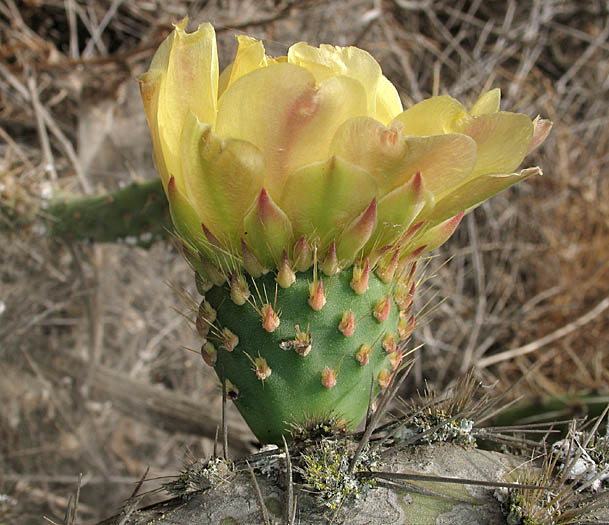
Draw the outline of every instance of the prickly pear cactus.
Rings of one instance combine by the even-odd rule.
[[[427,99],[404,111],[397,91],[368,52],[352,47],[293,45],[285,57],[268,57],[261,42],[241,35],[235,61],[219,73],[214,30],[210,24],[202,24],[195,33],[185,33],[186,19],[162,42],[140,84],[157,162],[179,243],[196,274],[199,291],[204,295],[196,319],[204,362],[214,367],[224,387],[260,441],[279,443],[291,426],[313,418],[336,418],[352,429],[366,414],[371,387],[375,393],[388,385],[404,354],[406,341],[413,329],[412,297],[415,291],[417,260],[450,238],[465,212],[511,185],[541,171],[537,167],[514,172],[528,153],[544,141],[552,124],[520,114],[499,111],[500,92],[496,89],[482,95],[469,110],[450,96]]]

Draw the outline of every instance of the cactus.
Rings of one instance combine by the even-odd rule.
[[[448,240],[464,215],[488,197],[542,170],[535,167],[513,173],[528,153],[543,142],[551,127],[549,122],[499,110],[500,92],[496,89],[482,95],[469,110],[450,96],[433,97],[404,111],[398,94],[369,53],[353,47],[293,45],[285,57],[268,57],[261,42],[241,35],[235,61],[219,74],[214,29],[203,23],[195,33],[186,33],[184,19],[158,48],[149,70],[140,77],[140,86],[152,139],[156,163],[169,203],[171,217],[184,254],[194,269],[202,300],[194,323],[202,339],[201,357],[211,366],[259,440],[280,443],[291,427],[309,419],[334,418],[353,429],[366,414],[370,395],[389,385],[394,371],[400,367],[415,320],[412,309],[418,259]]]

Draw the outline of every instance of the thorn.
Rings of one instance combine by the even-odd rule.
[[[322,270],[325,275],[330,276],[334,275],[339,272],[339,268],[338,259],[336,251],[336,244],[334,239],[331,244],[325,259],[322,265]]]
[[[199,257],[203,268],[205,272],[210,278],[214,285],[221,286],[226,280],[226,278],[222,271],[213,264],[201,253],[199,253]]]
[[[400,317],[398,323],[398,331],[399,335],[402,340],[408,338],[414,330],[416,322],[414,314],[409,318],[404,312],[400,312]]]
[[[383,268],[379,268],[376,272],[377,276],[386,284],[390,283],[393,279],[397,269],[399,261],[399,249],[396,249],[393,254],[392,258],[390,260]]]
[[[367,291],[369,282],[370,270],[370,263],[368,259],[366,259],[366,263],[363,269],[359,266],[353,266],[353,276],[350,285],[357,295],[361,295]]]
[[[295,282],[296,276],[289,263],[286,251],[283,249],[282,256],[282,260],[279,266],[279,269],[275,279],[278,284],[283,288],[288,288]]]
[[[201,347],[201,354],[204,361],[208,366],[212,367],[216,364],[217,358],[217,351],[214,345],[210,342],[206,341]]]
[[[280,323],[280,319],[277,313],[274,311],[272,306],[268,302],[262,306],[262,326],[267,332],[271,333],[278,327]]]
[[[355,328],[355,322],[354,313],[350,310],[346,310],[343,314],[341,321],[338,326],[338,330],[346,337],[349,337],[353,335]]]
[[[321,384],[328,390],[332,388],[336,385],[336,375],[335,371],[326,366],[321,375]]]
[[[355,358],[359,363],[362,367],[368,364],[372,348],[369,344],[362,344],[356,354]]]
[[[197,292],[202,296],[214,286],[214,283],[202,277],[199,273],[195,272],[195,281]]]
[[[243,305],[251,295],[247,282],[244,276],[235,270],[231,276],[230,287],[230,296],[234,304],[239,305]]]
[[[378,322],[381,323],[387,320],[388,316],[389,316],[391,303],[390,296],[388,293],[387,295],[379,300],[375,306],[373,310],[373,315]]]
[[[313,263],[313,255],[312,250],[310,246],[303,235],[297,242],[294,248],[294,268],[298,271],[303,272],[308,270]]]
[[[396,338],[394,334],[389,331],[384,337],[382,341],[382,348],[387,354],[391,354],[396,351],[397,345]]]
[[[378,382],[382,389],[385,389],[390,383],[392,376],[392,375],[388,370],[384,369],[379,372],[378,377]]]
[[[392,368],[393,371],[395,372],[398,368],[401,363],[403,357],[402,350],[398,347],[395,351],[390,354],[390,361]]]
[[[216,320],[217,314],[215,310],[211,305],[204,297],[200,304],[197,318],[195,323],[197,331],[201,337],[206,338],[208,334],[211,327]]]
[[[248,274],[254,278],[257,278],[268,272],[268,271],[258,260],[255,256],[249,249],[243,239],[241,239],[241,244],[243,263],[244,268]]]
[[[222,336],[223,340],[222,343],[222,347],[228,351],[228,352],[232,352],[239,343],[239,337],[230,330],[230,329],[226,327],[222,329]]]
[[[308,303],[312,309],[316,311],[320,311],[326,303],[326,298],[324,294],[323,285],[321,278],[316,282],[314,282],[309,285],[309,296]]]

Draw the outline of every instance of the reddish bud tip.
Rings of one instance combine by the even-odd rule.
[[[323,284],[321,278],[316,283],[314,282],[309,285],[309,296],[308,303],[312,309],[316,311],[320,311],[326,303],[326,299],[323,288]]]
[[[247,301],[251,294],[246,280],[244,276],[234,271],[231,277],[230,286],[230,296],[233,302],[237,305],[243,305]]]
[[[393,279],[395,274],[398,267],[399,259],[399,251],[400,250],[396,249],[393,254],[391,258],[386,264],[379,268],[376,272],[379,278],[385,283],[390,283]]]
[[[342,318],[339,324],[338,329],[345,337],[349,337],[353,335],[355,328],[355,323],[354,312],[348,310],[343,313]]]
[[[228,352],[232,352],[239,343],[239,337],[235,334],[228,328],[222,328],[222,347],[228,351]]]
[[[388,370],[384,369],[379,372],[378,377],[378,382],[382,389],[384,389],[388,387],[391,381],[392,375]]]
[[[396,351],[397,345],[395,334],[388,332],[384,337],[382,341],[382,348],[387,354],[391,354]]]
[[[313,253],[311,248],[309,244],[303,235],[297,242],[294,248],[294,268],[298,271],[303,272],[309,269],[313,263]]]
[[[362,367],[368,364],[372,348],[369,344],[362,344],[356,354],[355,358],[359,363]]]
[[[321,374],[321,384],[328,390],[332,388],[336,385],[336,372],[328,367],[326,367]]]
[[[325,259],[322,265],[322,270],[325,275],[330,276],[335,275],[339,270],[339,266],[337,254],[336,249],[336,244],[334,239],[331,244]]]
[[[390,361],[392,368],[393,371],[397,370],[397,369],[400,365],[403,357],[402,350],[398,348],[394,352],[390,354]]]
[[[390,295],[388,294],[382,298],[378,301],[373,309],[373,314],[376,320],[380,323],[386,321],[389,315],[390,311],[391,304]]]
[[[273,309],[271,305],[267,303],[263,305],[261,315],[262,313],[262,326],[267,332],[271,333],[278,327],[280,323],[280,319],[276,312]]]
[[[356,266],[353,267],[353,275],[351,280],[350,285],[357,295],[361,295],[367,291],[369,282],[370,270],[370,261],[367,259],[364,267]]]

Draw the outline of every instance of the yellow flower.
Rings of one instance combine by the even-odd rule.
[[[470,110],[449,96],[432,97],[404,111],[397,92],[370,53],[357,48],[323,45],[317,48],[301,42],[290,47],[286,57],[267,57],[262,42],[245,36],[238,37],[238,51],[232,64],[219,74],[215,34],[211,24],[201,24],[195,33],[186,34],[184,19],[158,48],[148,72],[140,77],[140,86],[154,147],[156,164],[167,192],[176,230],[193,248],[208,254],[211,247],[244,258],[241,246],[251,251],[263,266],[278,268],[285,254],[293,260],[295,243],[303,238],[324,257],[331,248],[339,269],[350,265],[356,257],[379,256],[390,246],[399,247],[405,255],[423,247],[427,252],[450,237],[464,212],[506,187],[540,170],[536,168],[513,173],[531,148],[541,143],[549,131],[548,121],[533,121],[525,115],[499,111],[500,94],[497,88],[482,95]]]

